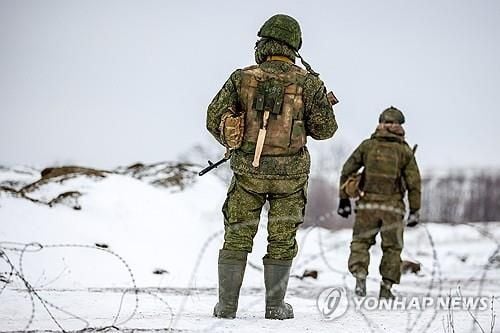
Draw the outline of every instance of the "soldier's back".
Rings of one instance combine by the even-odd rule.
[[[372,196],[376,195],[381,197],[385,196],[393,198],[402,198],[403,195],[401,185],[402,170],[405,164],[408,163],[409,154],[411,151],[403,138],[398,138],[394,136],[384,137],[386,136],[375,136],[365,141],[364,158],[364,181],[363,190],[368,196]]]

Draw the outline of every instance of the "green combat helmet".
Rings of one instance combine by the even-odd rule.
[[[281,14],[277,14],[268,19],[263,25],[260,29],[258,33],[258,37],[267,38],[273,39],[284,43],[289,46],[296,51],[298,51],[302,44],[302,39],[300,26],[298,22],[293,18],[287,15]]]
[[[271,39],[285,44],[292,48],[308,72],[318,77],[319,74],[314,71],[311,67],[302,57],[298,52],[302,45],[302,35],[300,26],[297,20],[290,16],[283,14],[277,14],[268,19],[259,30],[258,37]]]
[[[379,118],[379,123],[391,123],[404,124],[405,122],[405,118],[403,113],[398,109],[393,106],[391,106],[383,111],[380,115]]]

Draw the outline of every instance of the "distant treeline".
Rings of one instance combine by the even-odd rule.
[[[453,171],[448,174],[434,175],[430,174],[425,176],[423,180],[423,186],[424,190],[422,215],[425,220],[432,221],[468,222],[487,221],[500,221],[500,171],[482,170],[477,171]]]

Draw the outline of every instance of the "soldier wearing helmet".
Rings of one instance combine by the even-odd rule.
[[[263,259],[266,291],[266,306],[265,317],[271,319],[286,319],[293,318],[292,306],[284,302],[292,261],[297,253],[296,231],[304,219],[308,176],[310,169],[310,157],[306,145],[308,135],[317,140],[324,140],[332,137],[337,129],[332,103],[327,96],[325,86],[318,76],[300,56],[298,52],[302,44],[301,30],[297,21],[290,16],[279,14],[268,19],[258,32],[259,39],[255,47],[255,65],[234,71],[210,104],[207,113],[207,128],[218,141],[227,148],[231,156],[231,168],[234,173],[223,208],[225,233],[223,246],[219,253],[218,265],[219,285],[219,300],[214,309],[214,316],[222,318],[234,318],[237,310],[240,288],[242,284],[248,253],[252,251],[253,239],[258,229],[261,212],[265,203],[269,201],[268,222],[268,240],[267,253]],[[301,59],[304,69],[294,64],[297,57]]]
[[[401,260],[400,256],[403,246],[403,218],[405,214],[405,205],[403,200],[407,191],[408,195],[409,211],[408,226],[414,226],[418,223],[421,200],[421,179],[414,153],[405,141],[405,132],[402,126],[405,121],[404,113],[392,106],[380,113],[379,124],[371,137],[360,144],[344,164],[341,172],[338,214],[346,219],[351,213],[351,206],[349,197],[358,197],[350,256],[348,262],[348,268],[356,279],[355,293],[359,296],[366,296],[366,278],[368,274],[369,256],[369,249],[374,244],[377,233],[381,233],[383,255],[380,265],[380,272],[382,279],[379,297],[384,298],[394,298],[391,289],[392,285],[400,282],[400,268]],[[363,168],[362,174],[357,172]],[[354,191],[353,184],[357,187]]]

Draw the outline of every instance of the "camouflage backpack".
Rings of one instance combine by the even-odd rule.
[[[245,128],[241,150],[248,153],[254,153],[259,132],[263,125],[263,117],[265,113],[269,114],[267,133],[263,147],[262,155],[275,156],[293,155],[300,151],[306,144],[306,134],[304,116],[303,85],[308,72],[296,66],[286,73],[273,73],[267,72],[259,66],[251,66],[242,70],[242,78],[240,98],[242,110],[245,115]]]

